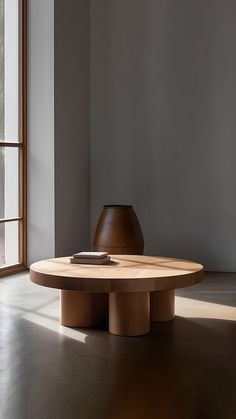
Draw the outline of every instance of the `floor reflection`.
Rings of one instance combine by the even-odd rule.
[[[140,337],[127,338],[110,335],[106,330],[70,329],[59,325],[58,320],[59,299],[57,290],[51,290],[30,283],[27,276],[22,274],[0,281],[0,396],[1,410],[0,417],[6,419],[79,419],[158,419],[234,419],[236,415],[235,385],[236,379],[236,315],[234,306],[228,305],[224,294],[224,304],[217,304],[198,298],[206,292],[217,291],[217,282],[207,279],[195,287],[181,291],[176,300],[176,320],[165,323],[152,323],[150,334]],[[227,274],[224,278],[224,290],[236,291],[236,283],[227,284]]]

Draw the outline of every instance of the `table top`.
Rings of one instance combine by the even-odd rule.
[[[88,265],[72,264],[69,257],[58,258],[45,260],[32,264],[30,268],[30,277],[31,281],[40,285],[66,290],[71,290],[89,292],[143,292],[163,290],[178,288],[194,285],[202,280],[203,266],[197,263],[185,260],[164,257],[132,255],[111,255],[111,262],[106,265]]]

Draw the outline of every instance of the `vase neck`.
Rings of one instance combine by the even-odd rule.
[[[132,205],[104,205],[104,208],[132,208]]]

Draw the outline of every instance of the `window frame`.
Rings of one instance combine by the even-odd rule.
[[[0,223],[4,223],[12,221],[18,221],[19,225],[19,241],[18,245],[19,251],[19,262],[11,265],[3,265],[0,269],[0,277],[12,274],[27,269],[27,0],[19,0],[19,142],[4,141],[0,141],[0,147],[11,147],[18,148],[19,152],[19,217],[4,219],[0,219]]]

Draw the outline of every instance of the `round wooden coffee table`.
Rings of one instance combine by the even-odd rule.
[[[111,262],[107,265],[87,265],[71,264],[69,257],[51,259],[34,263],[30,268],[30,279],[38,285],[61,289],[61,324],[70,327],[90,327],[99,323],[108,314],[108,293],[109,295],[109,331],[113,334],[127,336],[134,336],[148,333],[150,329],[150,321],[168,321],[174,319],[174,303],[175,289],[194,285],[202,280],[203,265],[189,261],[162,257],[127,255],[111,255]]]

